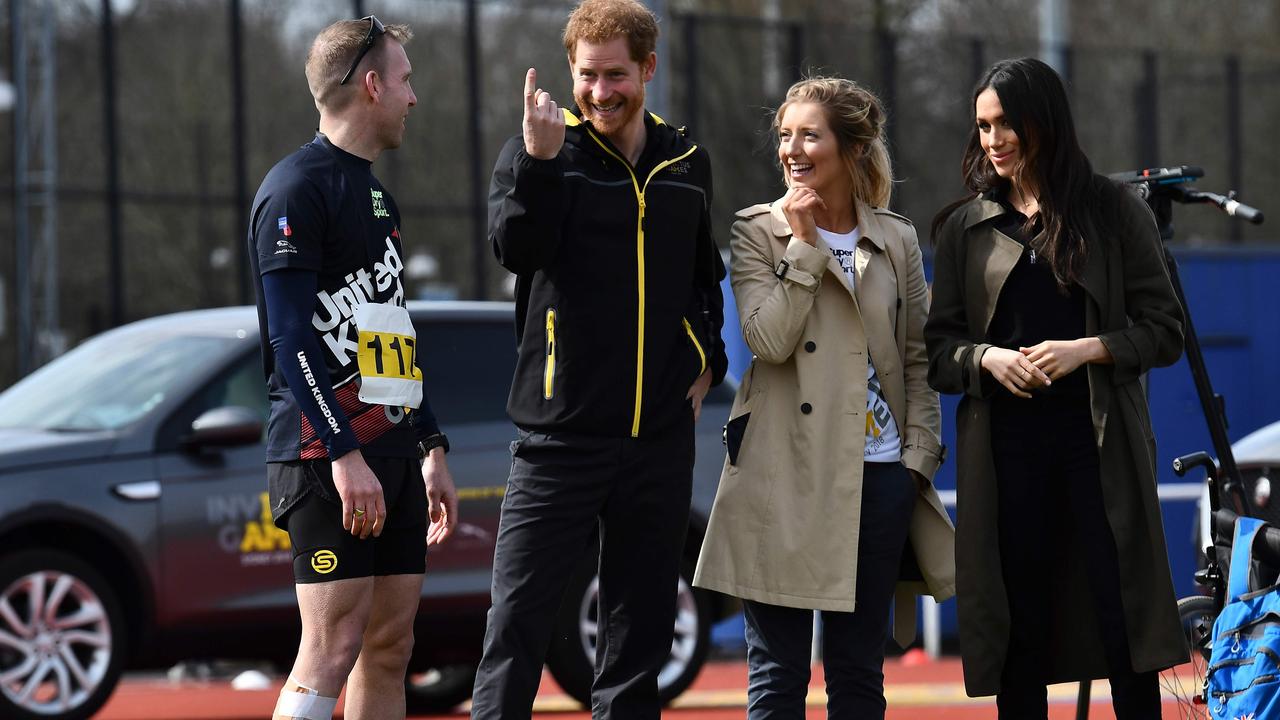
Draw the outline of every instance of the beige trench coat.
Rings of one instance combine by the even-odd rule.
[[[1183,315],[1164,265],[1155,221],[1147,206],[1130,191],[1104,185],[1103,212],[1117,217],[1108,231],[1092,233],[1081,283],[1086,295],[1086,336],[1097,336],[1112,354],[1114,365],[1087,365],[1093,424],[1099,450],[1103,497],[1119,555],[1122,600],[1134,671],[1162,669],[1186,660],[1165,545],[1155,474],[1155,444],[1141,375],[1153,367],[1173,364],[1181,353]],[[926,330],[932,387],[946,393],[964,393],[957,411],[957,540],[959,630],[966,688],[971,696],[998,694],[1008,643],[1009,615],[998,549],[997,491],[991,449],[989,399],[997,383],[979,367],[986,335],[1002,286],[1023,251],[1020,244],[996,230],[989,221],[1004,211],[996,201],[977,197],[951,214],[936,238],[932,308]],[[1093,607],[1083,564],[1091,559],[1077,554],[1055,571],[1053,586],[1044,588],[1045,598],[1054,597],[1049,683],[1107,677],[1108,670],[1098,629],[1079,608]]]
[[[943,459],[938,395],[927,386],[927,358],[922,335],[929,299],[916,232],[906,218],[859,203],[857,210],[861,236],[854,256],[857,280],[853,289],[827,246],[819,238],[816,248],[793,238],[778,201],[741,210],[731,232],[731,279],[745,338],[754,355],[730,413],[730,427],[745,422],[736,463],[726,460],[694,579],[695,585],[751,600],[785,606],[847,612],[854,610],[863,464],[868,361],[872,361],[901,436],[903,464],[930,480]],[[894,637],[905,646],[915,635],[915,595],[925,591],[941,602],[954,594],[954,528],[932,484],[918,496],[908,536],[917,564],[898,587]]]

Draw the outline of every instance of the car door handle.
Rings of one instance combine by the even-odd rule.
[[[154,500],[159,498],[161,494],[161,487],[159,482],[153,480],[119,484],[113,487],[112,491],[118,496],[124,499],[135,501]]]

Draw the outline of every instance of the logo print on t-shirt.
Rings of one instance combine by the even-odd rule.
[[[840,248],[830,248],[831,252],[851,282],[852,282],[855,276],[854,265],[854,251]]]
[[[868,440],[868,450],[879,450],[882,443],[881,438],[893,419],[889,407],[883,397],[881,386],[876,375],[868,378],[868,396],[866,422],[866,433]],[[871,447],[871,442],[874,438],[876,447]]]
[[[356,306],[366,302],[386,302],[403,307],[405,300],[404,288],[400,279],[404,266],[396,246],[388,235],[385,239],[385,252],[381,260],[374,263],[373,273],[363,267],[346,276],[347,286],[330,291],[321,290],[316,294],[320,305],[313,315],[312,325],[322,336],[324,344],[340,367],[346,368],[355,358],[358,348],[353,318]]]
[[[383,192],[371,189],[373,213],[373,218],[386,218],[390,216],[383,199]]]

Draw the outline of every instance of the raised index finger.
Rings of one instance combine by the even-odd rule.
[[[524,103],[526,111],[534,110],[535,104],[536,76],[536,70],[532,67],[527,70],[524,91]]]

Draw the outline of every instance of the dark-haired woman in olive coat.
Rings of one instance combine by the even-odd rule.
[[[1077,142],[1062,82],[1050,67],[1032,58],[1000,62],[988,70],[973,92],[974,124],[962,167],[970,195],[935,218],[934,295],[925,334],[930,360],[930,385],[940,392],[964,394],[958,413],[957,568],[960,638],[969,695],[996,695],[1001,718],[1046,718],[1046,683],[1109,677],[1117,718],[1159,718],[1158,670],[1185,661],[1156,488],[1154,440],[1141,376],[1151,368],[1173,364],[1181,354],[1183,314],[1168,277],[1153,216],[1138,196],[1094,173]]]

